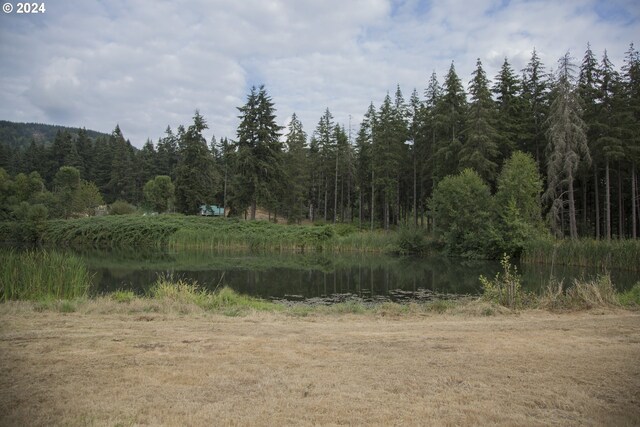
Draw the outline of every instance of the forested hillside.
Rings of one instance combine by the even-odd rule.
[[[55,125],[35,123],[19,123],[2,120],[0,120],[0,141],[5,146],[13,148],[23,148],[27,146],[32,142],[47,144],[53,142],[58,132],[69,132],[73,137],[77,137],[81,129]],[[107,134],[90,130],[84,130],[87,136],[92,139],[108,136]]]
[[[637,167],[640,161],[640,55],[631,44],[622,63],[615,67],[604,53],[599,57],[588,47],[581,61],[566,55],[555,64],[544,65],[535,49],[523,71],[514,70],[507,59],[494,79],[487,76],[480,58],[466,87],[453,64],[441,80],[434,72],[421,91],[414,89],[406,99],[400,87],[383,97],[380,105],[363,106],[364,119],[358,127],[335,122],[329,108],[319,105],[319,122],[308,131],[293,113],[287,130],[277,126],[276,107],[264,87],[253,88],[238,111],[239,123],[236,138],[205,141],[202,134],[208,123],[197,111],[192,125],[167,130],[157,142],[147,141],[141,150],[134,149],[117,126],[111,135],[94,137],[87,131],[59,131],[49,146],[36,139],[16,150],[16,143],[3,139],[0,166],[6,170],[8,181],[20,173],[38,172],[49,191],[54,191],[56,174],[63,165],[78,169],[81,179],[94,184],[108,204],[120,199],[136,205],[157,206],[193,215],[201,203],[224,205],[232,214],[252,217],[258,205],[293,222],[304,220],[355,223],[368,228],[389,228],[399,224],[413,224],[437,231],[439,218],[451,229],[463,233],[466,225],[457,221],[471,213],[471,222],[484,218],[515,239],[525,223],[538,231],[542,225],[558,236],[608,238],[637,237],[639,216]],[[477,196],[478,204],[457,203],[456,196],[467,202]],[[457,193],[460,184],[470,191]],[[441,216],[449,208],[451,219]],[[157,183],[156,176],[170,177]]]

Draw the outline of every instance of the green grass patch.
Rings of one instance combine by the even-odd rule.
[[[437,301],[432,301],[425,304],[425,310],[428,311],[437,313],[441,314],[451,310],[458,304],[457,302],[448,300],[435,300]]]
[[[0,251],[0,301],[19,300],[73,299],[85,296],[91,283],[91,278],[85,265],[79,257],[50,251],[35,250],[26,252],[10,251]]]
[[[253,311],[270,311],[274,312],[283,310],[282,306],[262,299],[240,294],[226,286],[213,292],[201,288],[196,281],[191,282],[180,279],[176,280],[170,277],[159,277],[155,284],[150,289],[149,296],[156,300],[177,304],[182,304],[182,310],[187,310],[186,305],[195,305],[206,311],[222,313],[231,316],[237,316]]]
[[[117,302],[122,303],[129,303],[134,300],[136,296],[134,292],[129,290],[119,290],[110,294],[111,299]]]
[[[629,307],[636,307],[634,308],[640,307],[640,282],[637,282],[632,288],[625,292],[618,294],[618,301],[622,306]]]

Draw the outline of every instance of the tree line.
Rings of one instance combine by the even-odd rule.
[[[542,194],[532,195],[549,228],[558,236],[608,238],[636,237],[639,215],[637,166],[640,156],[640,56],[631,43],[620,69],[615,69],[606,52],[598,59],[589,45],[578,65],[569,54],[559,59],[555,73],[548,71],[535,50],[525,68],[517,73],[507,59],[491,82],[479,58],[466,89],[452,64],[441,82],[433,72],[422,94],[414,89],[407,101],[399,85],[393,94],[387,94],[378,107],[370,103],[358,128],[336,122],[327,107],[309,135],[294,112],[286,129],[277,125],[275,105],[264,87],[250,89],[245,105],[238,108],[239,123],[235,139],[221,138],[207,142],[202,135],[208,124],[197,111],[190,126],[179,126],[175,132],[169,126],[156,144],[148,140],[140,150],[134,149],[117,126],[110,136],[89,138],[84,130],[74,136],[61,130],[47,147],[33,140],[24,150],[4,146],[1,166],[12,176],[37,172],[51,189],[62,166],[76,167],[82,180],[94,184],[107,204],[120,200],[160,211],[171,210],[194,215],[201,204],[220,204],[229,214],[254,218],[258,206],[293,223],[303,220],[358,223],[362,228],[389,228],[403,223],[438,231],[438,188],[447,177],[464,175],[467,183],[471,170],[487,187],[488,194],[496,196],[499,211],[508,211],[510,200],[497,198],[505,164],[518,151],[532,158]],[[527,213],[516,211],[514,219],[527,217]]]

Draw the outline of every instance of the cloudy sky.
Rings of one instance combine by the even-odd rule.
[[[615,66],[619,67],[631,41],[640,49],[640,4],[635,0],[297,0],[207,0],[185,1],[140,0],[44,0],[46,11],[40,15],[15,14],[16,1],[8,0],[14,7],[13,13],[0,13],[0,120],[68,125],[109,132],[119,123],[126,138],[139,147],[150,137],[155,143],[167,126],[188,125],[197,108],[209,123],[208,140],[213,136],[235,138],[238,121],[236,107],[243,105],[250,87],[264,84],[276,105],[279,123],[284,125],[295,111],[310,135],[326,107],[347,128],[350,115],[354,131],[371,101],[378,107],[388,91],[392,94],[399,83],[407,100],[415,87],[421,95],[433,70],[442,79],[452,60],[465,85],[479,57],[490,77],[494,76],[506,56],[518,72],[527,64],[534,46],[548,69],[554,68],[558,58],[568,50],[580,61],[589,42],[599,58],[606,48]]]

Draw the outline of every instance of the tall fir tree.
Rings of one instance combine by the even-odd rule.
[[[178,139],[169,125],[165,131],[165,136],[159,139],[157,146],[157,171],[158,175],[165,175],[169,176],[175,181],[175,169],[179,161],[179,156]]]
[[[545,133],[545,126],[549,110],[548,95],[549,77],[535,49],[534,49],[530,60],[523,72],[522,85],[522,92],[524,113],[523,134],[523,141],[522,147],[517,147],[532,154],[541,169],[545,163],[544,158],[544,148],[546,144]]]
[[[241,121],[237,132],[238,138],[237,189],[236,200],[239,206],[250,207],[250,216],[253,221],[256,217],[256,211],[258,203],[270,208],[276,206],[281,192],[283,182],[282,145],[279,138],[281,128],[276,124],[274,104],[262,85],[258,91],[254,86],[247,98],[247,102],[243,107],[239,107]]]
[[[496,112],[489,88],[489,83],[479,58],[476,64],[476,69],[473,73],[473,78],[469,86],[470,102],[467,116],[464,142],[460,152],[460,167],[465,168],[473,168],[486,182],[494,184],[497,176],[498,160],[498,142],[501,138],[496,129]]]
[[[523,107],[523,101],[521,95],[521,91],[522,87],[521,82],[506,57],[499,72],[496,76],[492,91],[496,98],[497,112],[497,121],[495,126],[501,137],[501,141],[495,141],[499,143],[500,158],[507,159],[516,148],[521,146],[522,133]]]
[[[134,150],[129,141],[125,140],[120,128],[118,124],[112,133],[109,142],[112,148],[113,158],[112,156],[110,179],[108,185],[108,195],[105,196],[105,200],[110,203],[119,200],[123,200],[132,203],[136,202],[136,194],[137,190],[135,176]]]
[[[323,218],[325,222],[329,217],[329,201],[332,188],[331,184],[332,180],[336,158],[336,144],[334,131],[335,125],[333,117],[328,108],[320,119],[313,135],[312,154],[316,154],[313,158],[313,166],[315,174],[315,186],[317,190],[316,200],[322,206]]]
[[[593,145],[597,152],[604,160],[605,172],[604,231],[605,237],[609,240],[612,235],[611,196],[611,163],[619,161],[625,156],[620,125],[620,117],[615,106],[622,94],[620,92],[621,88],[618,74],[614,69],[605,51],[602,61],[598,70],[599,78],[595,102],[595,114],[592,120],[596,140]]]
[[[434,181],[437,182],[445,176],[457,173],[459,169],[459,153],[463,145],[463,138],[462,133],[465,128],[465,120],[467,112],[467,101],[465,91],[452,63],[445,79],[442,94],[436,107],[436,122],[439,129],[434,155]]]
[[[426,189],[425,193],[430,197],[436,184],[436,151],[440,133],[442,131],[439,125],[439,113],[438,109],[442,95],[442,88],[434,71],[430,77],[425,93],[424,108],[422,127],[422,133],[424,137],[425,144],[418,144],[418,151],[419,167],[421,178],[420,185]]]
[[[585,123],[589,124],[587,130],[587,141],[594,163],[590,169],[593,174],[594,202],[594,218],[595,228],[594,230],[596,238],[600,238],[600,233],[599,180],[599,171],[601,154],[597,142],[598,138],[599,128],[596,124],[598,113],[598,103],[600,79],[597,61],[589,43],[587,47],[580,69],[578,80],[578,92],[583,102],[584,108],[583,118]],[[583,166],[581,174],[583,178],[582,186],[583,190],[582,200],[583,204],[583,228],[586,229],[587,203],[587,180],[586,175],[589,169]]]
[[[626,114],[624,116],[624,126],[627,131],[623,138],[628,160],[631,167],[631,186],[630,190],[631,212],[631,235],[634,239],[638,237],[638,224],[640,221],[640,196],[638,186],[638,166],[640,163],[640,54],[631,43],[625,55],[624,63],[622,67],[622,79],[624,95],[623,110]]]
[[[357,157],[356,164],[356,180],[357,184],[359,212],[358,213],[359,221],[362,227],[367,215],[372,228],[374,223],[373,198],[373,177],[374,173],[372,159],[373,130],[375,126],[376,116],[376,111],[372,102],[365,113],[356,138],[356,153]]]
[[[193,124],[188,127],[186,131],[181,132],[179,141],[180,159],[176,169],[175,195],[176,203],[176,208],[179,212],[192,215],[198,212],[199,206],[214,203],[213,196],[216,192],[216,186],[219,182],[215,173],[213,158],[207,145],[206,140],[202,134],[208,127],[205,120],[197,109],[193,118]]]
[[[286,214],[290,223],[298,223],[305,218],[307,207],[307,196],[310,178],[307,149],[307,136],[302,124],[294,112],[289,123],[289,131],[286,136],[286,142],[287,150],[284,156],[285,173],[287,189],[285,193],[285,199],[284,206]]]

